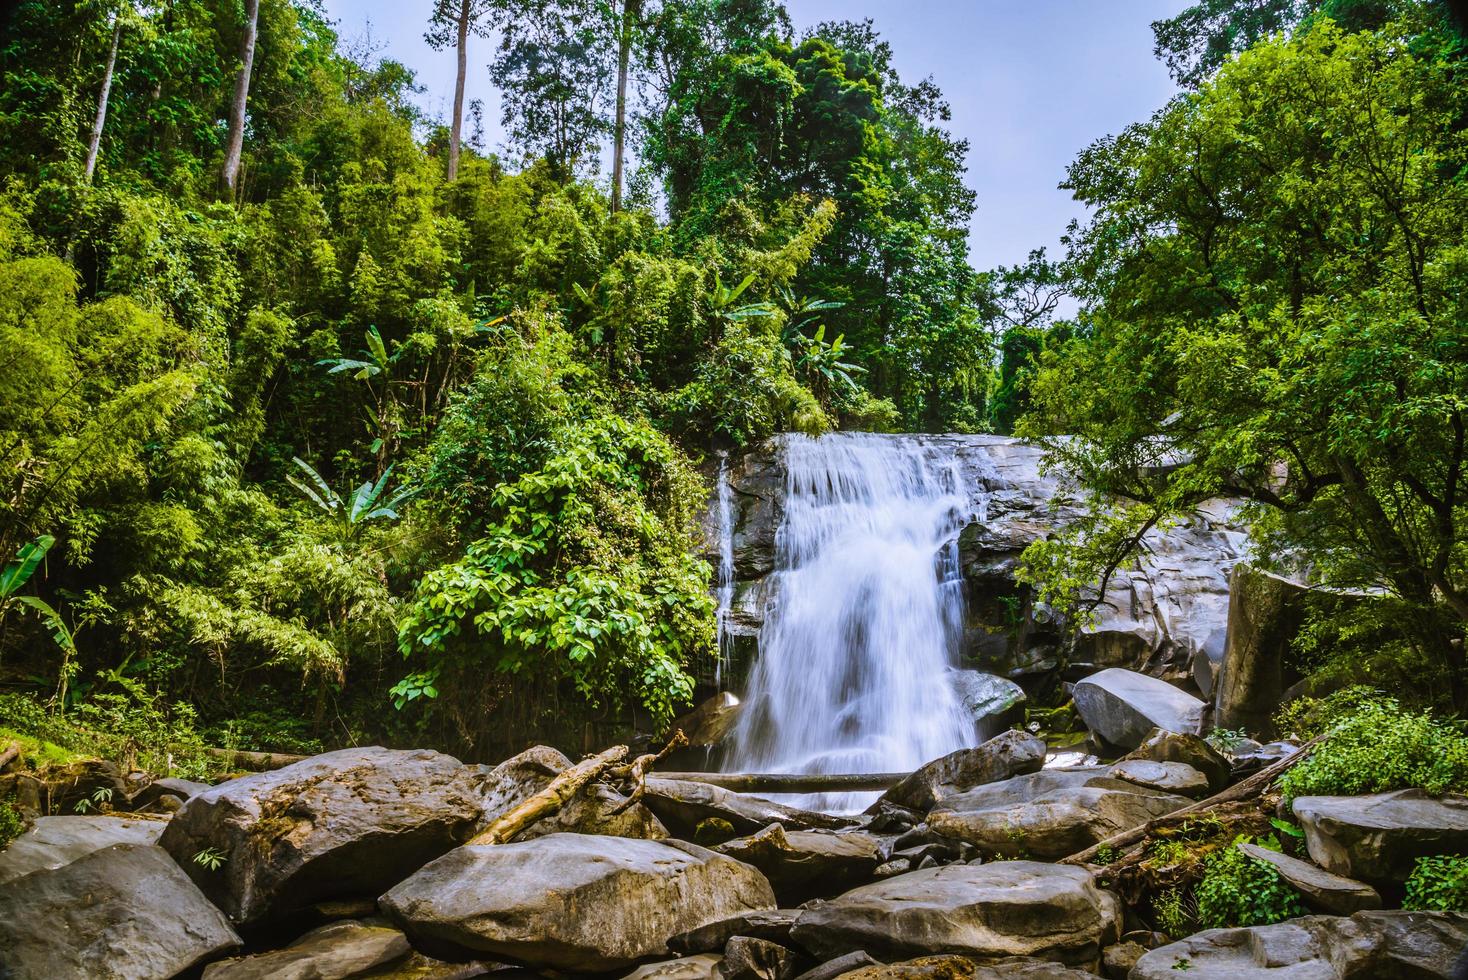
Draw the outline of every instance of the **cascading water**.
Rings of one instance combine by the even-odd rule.
[[[785,514],[776,536],[775,599],[765,619],[730,765],[743,772],[846,773],[911,771],[927,761],[976,742],[975,725],[964,713],[946,672],[956,662],[964,609],[956,539],[976,510],[952,458],[936,455],[921,440],[843,432],[818,438],[791,436],[787,441]],[[805,806],[836,811],[859,809],[870,801],[871,794],[826,794],[794,801]]]
[[[715,666],[715,686],[722,689],[724,667],[730,658],[730,639],[727,627],[727,620],[732,604],[735,583],[732,514],[732,492],[727,472],[728,458],[726,454],[721,456],[717,482],[717,507],[719,554],[716,625],[717,658]]]

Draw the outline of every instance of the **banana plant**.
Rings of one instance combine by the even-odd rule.
[[[336,374],[352,371],[357,372],[352,376],[357,380],[367,380],[388,373],[397,355],[389,355],[382,337],[376,326],[368,326],[366,333],[367,350],[361,352],[366,359],[340,357],[323,359],[317,362],[317,366],[329,366],[328,374]]]
[[[72,632],[60,615],[52,606],[37,596],[21,594],[20,590],[28,583],[55,542],[54,536],[43,535],[21,547],[14,559],[6,563],[0,571],[0,620],[14,604],[29,608],[41,618],[63,655],[61,671],[63,697],[65,684],[69,676],[71,659],[75,652],[75,641]]]
[[[399,508],[418,493],[416,488],[400,488],[392,497],[385,497],[393,467],[389,466],[376,481],[367,481],[344,495],[337,493],[311,465],[297,457],[292,460],[305,476],[305,481],[291,475],[287,480],[304,496],[335,522],[344,540],[353,540],[367,522],[382,520],[396,520],[400,518]]]
[[[802,351],[807,344],[806,330],[814,325],[818,327],[819,313],[842,308],[846,305],[841,302],[801,297],[797,298],[789,288],[781,286],[779,292],[786,316],[781,339],[787,349]]]
[[[839,335],[830,343],[824,342],[825,325],[817,327],[814,337],[804,344],[797,367],[809,373],[816,387],[828,390],[838,382],[851,391],[856,391],[860,388],[852,376],[866,373],[866,369],[859,365],[843,361],[843,357],[850,355],[852,348],[844,343],[844,335]]]
[[[708,299],[710,307],[717,317],[729,322],[773,316],[777,311],[773,304],[766,302],[751,303],[735,306],[735,303],[754,281],[756,277],[753,273],[746,276],[737,286],[726,286],[722,281],[720,274],[716,271],[714,277],[714,284]]]

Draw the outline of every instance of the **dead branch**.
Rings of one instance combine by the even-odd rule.
[[[467,843],[474,844],[501,844],[506,843],[544,817],[561,809],[583,787],[602,776],[610,768],[626,757],[628,750],[627,746],[614,746],[567,769],[555,777],[546,787],[492,820],[483,830]]]
[[[687,744],[687,739],[680,728],[657,754],[647,754],[640,756],[628,767],[618,767],[627,771],[621,778],[630,779],[635,785],[625,800],[612,811],[614,816],[620,814],[641,801],[645,792],[645,780],[648,771],[671,752]]]

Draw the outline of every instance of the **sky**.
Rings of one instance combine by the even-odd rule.
[[[1084,216],[1084,209],[1059,187],[1068,163],[1089,143],[1147,117],[1176,91],[1164,68],[1152,55],[1151,21],[1176,14],[1188,0],[786,0],[797,31],[828,20],[870,18],[893,49],[896,69],[910,83],[931,75],[953,106],[952,132],[970,142],[968,184],[978,193],[978,208],[970,232],[971,262],[978,269],[1020,263],[1033,248],[1047,247],[1054,256],[1068,221]],[[422,38],[432,0],[324,0],[342,38],[348,42],[370,36],[381,57],[396,59],[414,70],[424,91],[418,100],[429,115],[447,120],[452,105],[455,65],[453,51],[434,52]],[[484,68],[492,57],[493,40],[472,40],[467,97],[484,101],[486,142],[492,150],[500,143],[498,100]]]

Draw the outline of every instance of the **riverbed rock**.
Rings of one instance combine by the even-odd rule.
[[[927,811],[943,799],[978,786],[1003,780],[1019,774],[1037,772],[1044,766],[1047,748],[1042,740],[1026,732],[1011,729],[974,748],[958,750],[924,765],[889,789],[868,812],[876,812],[885,804],[892,804],[916,811]]]
[[[1198,734],[1202,727],[1205,703],[1166,682],[1128,669],[1116,667],[1101,671],[1078,682],[1072,691],[1076,707],[1087,728],[1110,744],[1127,749],[1137,748],[1155,727],[1174,732]]]
[[[1416,858],[1435,855],[1468,853],[1468,797],[1454,796],[1434,798],[1418,790],[1406,790],[1363,796],[1328,796],[1298,797],[1293,803],[1293,811],[1303,829],[1310,858],[1323,868],[1341,876],[1373,883],[1405,881],[1412,871]]]
[[[1050,961],[1027,957],[1005,957],[995,960],[977,961],[966,956],[950,955],[933,955],[891,964],[879,964],[842,974],[844,980],[1094,980],[1094,973],[1065,967]]]
[[[711,819],[725,820],[737,833],[753,833],[773,823],[778,823],[788,830],[847,829],[859,823],[855,819],[792,807],[747,794],[736,793],[707,783],[650,777],[645,780],[645,803],[666,825],[682,835],[693,836],[700,824]]]
[[[778,824],[772,824],[755,834],[720,844],[715,850],[759,869],[771,883],[777,897],[783,904],[794,905],[820,894],[833,894],[866,882],[882,859],[877,839],[860,832],[838,834],[798,831],[787,832]]]
[[[1305,599],[1311,591],[1305,583],[1239,562],[1231,571],[1227,638],[1214,692],[1216,726],[1266,736],[1273,734],[1272,718],[1288,685],[1299,679],[1298,674],[1286,672],[1289,648],[1305,617]]]
[[[744,912],[775,908],[774,894],[762,873],[750,866],[692,844],[559,833],[523,842],[501,845],[470,845],[451,851],[387,892],[379,902],[383,911],[412,937],[417,947],[436,956],[438,949],[456,955],[501,957],[537,968],[581,972],[604,972],[628,967],[645,958],[669,955],[668,938]]]
[[[967,842],[990,854],[1052,860],[1069,856],[1109,837],[1186,806],[1192,801],[1116,779],[1097,766],[1069,770],[1053,769],[1016,777],[950,797],[928,814],[930,830],[949,838]]]
[[[809,909],[796,920],[791,939],[816,956],[827,959],[858,950],[893,960],[942,952],[985,957],[1032,956],[1073,966],[1095,967],[1102,947],[1115,941],[1120,933],[1121,905],[1117,897],[1097,886],[1090,873],[1081,868],[1021,860],[982,865],[955,865],[916,871],[862,887]]]
[[[474,834],[481,815],[480,775],[451,757],[430,750],[401,751],[370,747],[331,751],[278,770],[232,780],[192,797],[170,822],[159,841],[212,900],[238,923],[251,923],[326,899],[376,895]],[[216,870],[194,859],[206,848],[224,860]]]
[[[712,953],[691,956],[647,964],[638,968],[627,974],[621,980],[720,980],[719,967],[723,960],[722,954]]]
[[[329,924],[308,932],[283,949],[211,964],[204,969],[203,980],[345,980],[402,964],[413,955],[412,949],[402,931],[383,925],[370,925],[355,921],[343,921]]]
[[[1216,792],[1226,787],[1231,782],[1231,764],[1227,758],[1197,734],[1171,732],[1155,727],[1148,733],[1140,744],[1120,761],[1143,760],[1162,762],[1179,762],[1190,766],[1206,776],[1210,790]]]
[[[1208,930],[1144,954],[1130,974],[1130,980],[1226,980],[1363,980],[1367,978],[1449,978],[1459,954],[1468,942],[1468,916],[1449,913],[1390,911],[1361,911],[1348,917],[1307,916],[1268,926]]]
[[[721,744],[733,730],[739,717],[742,705],[738,697],[727,691],[721,691],[702,702],[691,711],[673,721],[668,727],[668,732],[683,731],[689,749],[711,748]]]
[[[800,971],[804,958],[789,948],[769,940],[745,936],[737,936],[730,939],[724,951],[724,956],[718,968],[721,980],[792,980]]]
[[[18,837],[0,853],[0,884],[37,870],[59,868],[87,854],[117,844],[155,844],[165,827],[164,821],[109,815],[73,815],[69,816],[46,816],[37,818],[32,828]]]
[[[1349,915],[1358,911],[1383,908],[1383,902],[1380,894],[1370,885],[1334,874],[1309,863],[1252,843],[1241,842],[1237,845],[1245,854],[1274,866],[1281,877],[1298,891],[1308,906],[1320,912],[1338,915]]]
[[[949,670],[948,678],[967,716],[973,720],[977,730],[982,736],[1022,719],[1024,703],[1028,700],[1024,689],[1012,681],[993,674],[971,669]]]
[[[796,909],[775,909],[744,912],[671,937],[668,942],[669,948],[679,954],[711,953],[722,950],[731,938],[741,935],[762,939],[788,946],[790,930],[802,910]]]
[[[527,839],[557,832],[567,832],[650,839],[662,839],[669,836],[667,830],[652,812],[640,803],[628,806],[626,798],[609,787],[598,783],[577,794],[555,813],[539,820],[520,833],[519,839]],[[483,822],[487,823],[544,789],[558,775],[573,764],[564,754],[549,746],[535,746],[493,767],[479,767],[483,775]]]
[[[162,848],[145,844],[116,844],[84,855],[59,868],[38,870],[0,886],[0,974],[11,980],[53,980],[70,977],[116,980],[146,980],[177,975],[237,948],[241,942],[225,915],[212,905]]]
[[[1157,762],[1149,760],[1129,759],[1117,763],[1106,770],[1109,776],[1144,787],[1196,799],[1206,794],[1209,788],[1208,779],[1199,771],[1186,763],[1174,762]]]

